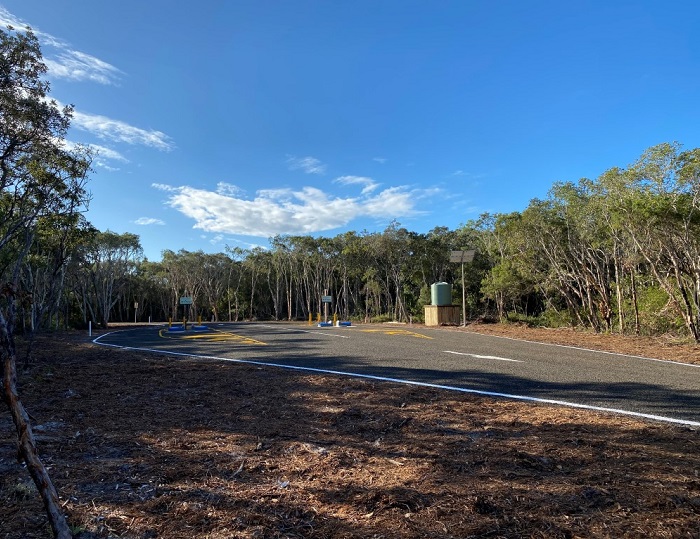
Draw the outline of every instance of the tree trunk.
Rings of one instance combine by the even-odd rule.
[[[614,261],[614,265],[616,288],[616,295],[618,314],[619,333],[624,336],[625,330],[625,315],[624,311],[622,287],[621,281],[624,276],[622,265],[616,255]],[[614,253],[618,253],[616,249]]]
[[[8,322],[0,310],[0,338],[3,353],[2,374],[3,391],[2,396],[10,411],[16,428],[18,443],[18,450],[19,456],[26,464],[29,472],[42,498],[55,539],[71,539],[72,535],[60,506],[58,494],[43,463],[39,457],[29,417],[19,397],[16,385],[16,353],[14,341]],[[11,321],[13,316],[11,312],[7,318]],[[10,303],[14,298],[9,298]]]
[[[641,325],[639,309],[636,283],[635,274],[636,268],[633,267],[630,273],[631,283],[631,290],[632,300],[635,322],[635,335],[639,336],[641,332]]]

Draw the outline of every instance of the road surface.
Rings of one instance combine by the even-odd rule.
[[[570,347],[535,343],[462,331],[387,325],[366,325],[323,328],[293,323],[215,323],[200,331],[173,332],[161,325],[110,332],[94,340],[98,344],[160,351],[166,353],[249,361],[300,368],[346,373],[442,386],[515,398],[552,401],[646,416],[700,426],[700,366],[586,350]]]

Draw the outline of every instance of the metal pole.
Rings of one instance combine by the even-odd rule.
[[[462,326],[466,328],[466,298],[465,289],[464,266],[464,261],[461,265],[462,277],[462,314],[463,322]]]

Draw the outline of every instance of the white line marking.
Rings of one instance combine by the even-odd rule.
[[[307,367],[296,366],[212,356],[199,355],[137,347],[130,347],[99,342],[101,338],[116,332],[110,332],[95,338],[92,342],[99,345],[127,350],[149,352],[159,354],[200,359],[209,359],[244,364],[280,368],[300,371],[334,375],[388,382],[453,391],[469,394],[556,405],[592,411],[604,412],[688,426],[700,427],[700,422],[642,413],[619,409],[602,407],[564,401],[486,391],[393,378]]]
[[[522,360],[518,360],[500,357],[496,356],[484,355],[479,355],[475,354],[458,352],[454,351],[443,351],[446,353],[464,356],[468,356],[480,359],[489,359],[510,362],[523,362]]]
[[[648,361],[663,363],[680,367],[700,368],[700,364],[684,363],[685,362],[666,360],[653,358],[642,356],[619,353],[585,348],[576,346],[542,342],[503,336],[478,333],[473,331],[471,334],[486,337],[500,338],[513,341],[539,345],[566,348],[576,350],[617,356]]]

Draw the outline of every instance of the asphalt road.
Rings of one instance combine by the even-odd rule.
[[[173,332],[162,326],[121,330],[104,335],[95,340],[100,344],[155,350],[169,353],[224,358],[412,381],[497,394],[557,401],[660,417],[700,426],[700,366],[689,365],[553,345],[540,344],[466,332],[404,326],[356,326],[345,328],[322,328],[298,324],[272,323],[235,323],[231,324],[210,324],[208,331]]]

